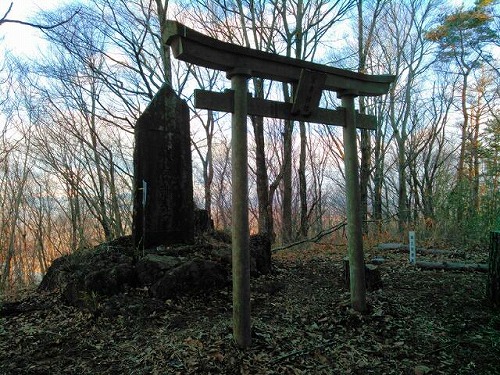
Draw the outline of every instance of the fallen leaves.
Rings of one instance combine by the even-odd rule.
[[[340,256],[335,259],[331,252],[324,259],[317,253],[308,258],[304,253],[297,262],[291,256],[284,262],[277,261],[277,273],[252,281],[252,347],[245,351],[239,350],[233,342],[231,331],[231,294],[227,290],[164,301],[151,300],[141,291],[101,301],[99,310],[89,313],[64,305],[54,296],[35,295],[18,305],[11,315],[0,318],[0,373],[139,374],[413,374],[500,374],[500,319],[483,305],[484,275],[419,271],[403,265],[407,262],[394,256],[381,266],[384,280],[384,289],[368,294],[370,312],[362,315],[350,308],[349,295],[342,287]]]
[[[423,365],[419,365],[414,368],[414,374],[417,375],[425,375],[431,373],[432,369],[429,367]]]

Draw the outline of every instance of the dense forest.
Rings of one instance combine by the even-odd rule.
[[[406,238],[407,230],[416,230],[420,238],[468,249],[486,244],[490,230],[500,229],[500,37],[500,6],[497,1],[480,0],[462,5],[449,1],[423,0],[229,0],[86,0],[36,14],[36,27],[47,43],[39,55],[28,58],[16,55],[16,50],[7,51],[0,65],[0,266],[0,290],[9,290],[34,283],[44,274],[54,258],[131,233],[134,124],[162,84],[169,83],[190,106],[195,204],[211,213],[217,230],[231,230],[230,115],[193,108],[193,90],[199,88],[222,92],[230,83],[222,73],[173,60],[165,43],[167,19],[175,19],[200,32],[228,42],[268,52],[370,74],[389,74],[397,76],[387,96],[356,99],[358,112],[376,116],[378,129],[358,131],[362,215],[365,235],[389,231],[395,238]],[[346,215],[342,133],[338,127],[250,117],[250,232],[271,234],[277,246],[312,237],[343,221]],[[255,97],[290,101],[291,86],[254,78],[249,87]],[[0,6],[0,37],[12,24],[7,3]],[[323,95],[320,107],[334,108],[340,105],[338,97]]]

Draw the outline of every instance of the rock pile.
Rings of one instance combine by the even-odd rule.
[[[185,294],[218,288],[229,287],[231,279],[231,247],[229,235],[219,232],[212,232],[201,235],[193,245],[184,245],[162,246],[146,250],[141,255],[135,254],[131,237],[124,237],[106,244],[102,244],[92,249],[61,257],[55,260],[40,284],[39,289],[47,291],[60,291],[66,302],[74,306],[85,308],[97,296],[110,296],[126,292],[133,288],[144,288],[153,298],[168,299]],[[271,272],[271,245],[267,236],[255,235],[250,238],[251,266],[251,273],[254,277]]]

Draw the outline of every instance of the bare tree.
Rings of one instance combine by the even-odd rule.
[[[195,111],[194,116],[200,123],[202,127],[202,135],[192,134],[192,144],[202,164],[202,174],[204,194],[204,208],[210,215],[212,211],[212,184],[214,177],[213,145],[217,130],[221,126],[221,122],[217,114],[210,110],[208,110],[205,118],[202,111]],[[216,71],[210,71],[207,69],[193,66],[190,70],[193,77],[200,89],[213,90],[217,85],[220,80],[220,72]]]
[[[382,0],[376,0],[371,6],[369,13],[369,18],[365,21],[365,6],[363,0],[357,0],[358,24],[358,71],[361,73],[367,73],[367,62],[373,42],[375,27],[382,10],[386,2]],[[369,183],[371,172],[371,161],[372,155],[371,138],[370,131],[366,129],[361,129],[361,134],[360,149],[361,153],[360,170],[360,176],[361,214],[363,222],[363,232],[368,233],[368,195]],[[359,96],[359,111],[362,115],[367,113],[367,108],[366,101],[364,96]]]
[[[208,2],[200,0],[187,4],[189,16],[195,24],[199,24],[209,35],[234,43],[274,53],[283,53],[288,56],[315,61],[318,47],[323,39],[331,30],[331,26],[343,18],[354,4],[354,1],[279,1],[275,0],[245,1],[241,0],[231,3],[220,1]],[[254,129],[256,157],[257,191],[259,203],[259,232],[273,234],[272,212],[273,196],[280,179],[283,181],[282,218],[284,240],[288,241],[293,238],[292,211],[292,177],[293,173],[291,159],[293,124],[285,121],[283,136],[284,152],[282,171],[277,176],[278,180],[270,182],[266,170],[270,168],[265,161],[264,119],[253,117],[252,122]],[[302,140],[302,148],[298,170],[300,183],[302,220],[297,231],[304,235],[307,231],[308,224],[306,219],[308,215],[306,190],[306,166],[307,154],[306,123],[300,124]],[[262,98],[273,92],[272,84],[261,80],[254,80],[255,95]],[[290,101],[292,97],[290,88],[285,84],[283,94],[285,101]]]
[[[412,126],[410,120],[416,93],[414,89],[420,76],[427,72],[433,61],[431,53],[431,45],[424,37],[424,31],[431,25],[434,18],[432,13],[436,6],[433,0],[411,0],[407,2],[393,3],[384,8],[376,32],[376,39],[377,47],[382,54],[383,64],[390,73],[396,75],[397,81],[391,88],[389,94],[389,111],[388,118],[397,146],[398,180],[398,213],[399,229],[403,230],[409,219],[409,213],[407,179],[407,171],[408,165],[406,155],[407,140]]]
[[[426,38],[438,43],[438,57],[445,67],[453,72],[458,73],[462,80],[460,88],[460,109],[462,113],[460,154],[457,169],[457,182],[456,195],[464,196],[463,207],[457,210],[457,218],[460,224],[463,218],[464,209],[469,199],[474,202],[470,209],[475,211],[478,207],[478,178],[474,177],[477,171],[477,165],[478,155],[477,151],[479,131],[478,122],[473,116],[468,100],[468,96],[471,84],[474,79],[473,74],[485,64],[491,64],[492,56],[487,51],[487,46],[498,42],[498,36],[494,30],[492,10],[492,3],[479,1],[470,9],[458,8],[444,15],[440,24],[427,33]],[[469,197],[465,198],[464,193],[467,189],[465,185],[467,174],[467,160],[476,165],[469,168],[469,185],[472,189]],[[467,150],[471,150],[467,159]]]
[[[42,30],[50,30],[62,26],[68,22],[79,13],[77,9],[70,17],[55,23],[47,24],[41,24],[25,21],[13,19],[8,18],[13,8],[14,3],[12,1],[8,7],[0,18],[0,26],[4,24],[17,24],[25,26],[32,27]]]
[[[280,13],[283,29],[279,31],[287,56],[299,59],[314,60],[322,40],[337,22],[343,19],[351,8],[355,5],[355,1],[335,1],[331,2],[320,0],[307,1],[299,0],[284,1],[275,1],[276,10]],[[292,146],[293,123],[285,120],[285,127],[283,135],[284,168],[283,173],[283,242],[288,242],[293,239],[292,206]],[[305,123],[299,121],[300,139],[299,173],[300,213],[300,220],[299,233],[304,237],[308,232],[307,216],[307,190],[305,174],[306,149],[307,145]],[[288,85],[283,85],[284,97],[285,101],[291,101],[293,97]]]
[[[413,197],[413,220],[416,224],[421,214],[428,226],[432,224],[435,218],[435,200],[437,187],[444,189],[445,187],[439,185],[438,175],[446,162],[450,160],[451,152],[445,133],[453,98],[450,88],[453,84],[445,80],[434,85],[432,91],[432,97],[430,101],[418,101],[415,105],[419,107],[419,111],[415,110],[414,114],[422,117],[413,121],[420,121],[420,126],[414,129],[410,137],[407,155],[409,170],[409,183]]]
[[[24,196],[24,188],[30,172],[29,159],[29,140],[25,152],[21,154],[23,158],[16,161],[13,159],[9,164],[9,176],[5,176],[8,182],[6,188],[9,189],[5,192],[12,197],[9,206],[8,222],[4,223],[6,231],[6,238],[2,241],[6,249],[6,253],[3,258],[3,268],[0,280],[0,290],[5,289],[12,274],[12,264],[15,258],[17,234],[20,217],[22,210],[22,204]]]

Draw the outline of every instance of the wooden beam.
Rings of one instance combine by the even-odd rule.
[[[248,96],[248,114],[257,116],[268,117],[297,121],[303,121],[313,123],[318,123],[326,125],[345,126],[345,110],[340,108],[333,110],[322,108],[317,108],[308,117],[300,114],[294,116],[291,112],[292,108],[292,103],[287,103],[255,98]],[[203,90],[195,90],[194,95],[194,99],[195,108],[206,109],[223,112],[233,112],[233,99],[234,95],[231,89],[221,93]],[[376,120],[375,116],[367,115],[356,113],[356,123],[358,128],[372,130],[376,130]]]
[[[326,75],[323,90],[342,92],[347,91],[363,96],[374,96],[386,94],[390,85],[396,78],[392,75],[369,75],[350,71],[265,52],[223,42],[193,30],[175,21],[167,21],[167,39],[166,43],[170,46],[174,56],[178,59],[204,67],[228,72],[236,68],[242,68],[249,69],[253,77],[268,79],[296,84],[300,81],[301,73],[305,70]]]

